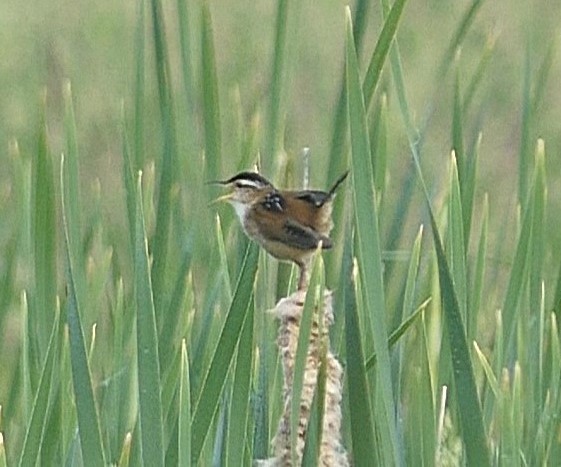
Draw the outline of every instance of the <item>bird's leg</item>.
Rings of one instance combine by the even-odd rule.
[[[304,290],[308,287],[309,279],[309,263],[305,261],[298,263],[298,265],[300,269],[300,274],[298,284],[298,289],[299,291]]]

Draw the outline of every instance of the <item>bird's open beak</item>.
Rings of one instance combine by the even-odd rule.
[[[209,205],[213,205],[219,202],[227,201],[233,197],[234,193],[235,192],[232,192],[221,196],[214,200],[209,203]]]

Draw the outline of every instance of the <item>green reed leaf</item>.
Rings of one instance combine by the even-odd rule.
[[[244,453],[247,442],[246,438],[248,433],[247,426],[250,408],[251,380],[254,359],[253,350],[254,304],[252,300],[248,305],[249,309],[241,331],[241,336],[237,348],[229,416],[229,430],[227,434],[226,454],[225,465],[234,467],[244,465]]]
[[[82,304],[84,299],[78,290],[76,278],[78,265],[76,259],[78,251],[77,239],[71,237],[69,225],[76,221],[72,216],[79,210],[77,205],[70,209],[65,195],[71,195],[71,186],[75,185],[77,181],[71,182],[73,178],[78,176],[76,166],[70,167],[66,165],[64,157],[61,157],[61,174],[62,208],[67,264],[68,300],[67,317],[69,330],[72,377],[76,404],[82,459],[85,466],[96,466],[105,464],[105,456],[101,439],[101,433],[98,415],[93,391],[92,380],[82,324]]]
[[[352,168],[355,220],[358,249],[357,259],[360,269],[361,286],[363,291],[364,307],[360,312],[364,319],[364,325],[370,321],[375,350],[378,359],[377,372],[377,381],[380,394],[376,399],[376,412],[379,418],[379,428],[383,453],[383,463],[396,464],[399,459],[395,421],[395,410],[391,379],[391,371],[387,341],[387,337],[383,282],[382,277],[382,260],[379,240],[377,210],[373,185],[373,174],[366,118],[365,102],[360,83],[358,63],[352,35],[352,25],[350,17],[350,10],[347,9],[346,68],[349,119],[352,154]]]
[[[148,250],[143,209],[142,195],[141,172],[137,181],[136,204],[136,214],[134,272],[137,338],[136,347],[138,367],[139,415],[142,449],[142,459],[145,465],[155,466],[164,466],[163,428],[160,369],[158,354],[158,343],[152,283],[150,274]]]
[[[249,309],[248,305],[252,297],[254,283],[257,267],[259,249],[255,243],[251,242],[248,246],[233,298],[213,353],[212,360],[205,375],[199,398],[195,406],[191,427],[192,439],[192,455],[191,459],[193,463],[198,462],[204,443],[209,431],[211,423],[219,407],[219,402],[233,358],[235,349],[239,341],[244,323]]]
[[[189,363],[186,344],[184,339],[181,346],[181,364],[179,390],[179,409],[178,432],[178,465],[188,465],[191,459],[191,415]]]
[[[58,353],[59,343],[61,339],[61,335],[59,331],[60,318],[56,315],[51,328],[50,338],[48,342],[47,351],[39,380],[38,388],[34,398],[33,404],[28,422],[23,445],[20,455],[18,466],[23,467],[37,464],[42,444],[49,407],[52,405],[52,395],[51,390],[53,378],[53,370],[55,367],[55,359]]]

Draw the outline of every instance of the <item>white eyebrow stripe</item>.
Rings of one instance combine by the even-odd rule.
[[[235,184],[240,187],[253,188],[257,189],[260,188],[261,184],[256,183],[255,181],[244,179],[239,179],[237,180],[236,180]]]

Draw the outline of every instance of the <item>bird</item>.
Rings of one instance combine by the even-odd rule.
[[[309,279],[309,271],[312,256],[321,243],[322,249],[331,249],[334,243],[328,236],[333,227],[332,214],[333,200],[337,189],[347,177],[348,170],[339,177],[328,191],[314,190],[280,190],[258,172],[243,171],[228,179],[212,182],[233,189],[228,193],[220,197],[215,201],[228,201],[233,207],[246,235],[256,242],[274,257],[282,261],[291,261],[299,267],[300,271],[298,290],[306,289]]]

